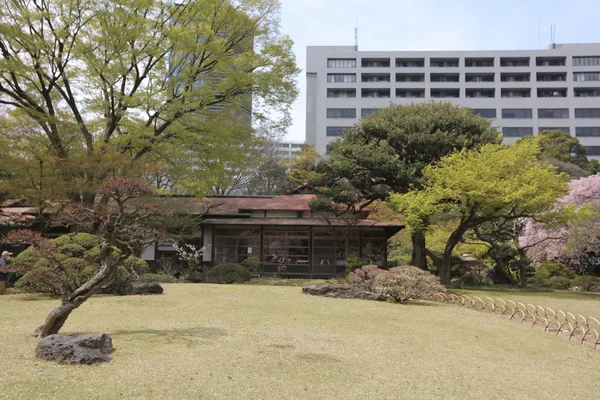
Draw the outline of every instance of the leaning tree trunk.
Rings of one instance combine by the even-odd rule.
[[[77,308],[94,294],[102,287],[110,283],[114,278],[117,264],[116,260],[110,260],[111,247],[105,243],[101,247],[101,254],[105,260],[97,274],[74,291],[64,296],[61,305],[50,312],[43,324],[36,328],[32,336],[40,338],[53,334],[58,333],[65,323],[71,312]]]
[[[451,259],[453,251],[460,241],[465,232],[466,232],[467,228],[464,224],[461,224],[450,236],[446,244],[442,258],[442,262],[441,267],[439,271],[440,283],[444,285],[449,285],[451,278]]]
[[[411,265],[415,266],[424,270],[428,270],[426,249],[425,234],[419,231],[415,231],[411,233],[412,248]]]

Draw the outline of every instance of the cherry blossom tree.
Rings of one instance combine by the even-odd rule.
[[[528,257],[536,264],[546,260],[563,263],[573,267],[578,274],[600,273],[600,173],[592,176],[581,178],[570,182],[568,194],[561,198],[557,206],[564,209],[570,206],[575,208],[574,218],[557,225],[550,225],[537,222],[533,220],[527,220],[519,240],[522,246],[530,246],[527,252]]]

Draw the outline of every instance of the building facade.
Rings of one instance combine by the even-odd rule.
[[[277,149],[278,154],[281,158],[288,159],[293,158],[294,154],[302,150],[302,148],[307,144],[304,142],[287,141],[278,143],[278,151]]]
[[[449,101],[455,104],[472,108],[473,112],[493,120],[493,124],[501,130],[507,142],[548,129],[562,130],[576,137],[587,148],[589,158],[600,158],[600,44],[555,44],[541,50],[491,51],[357,51],[353,46],[326,47],[310,45],[307,49],[307,100],[306,141],[322,154],[327,154],[329,144],[362,118],[392,103],[405,104],[416,102]]]

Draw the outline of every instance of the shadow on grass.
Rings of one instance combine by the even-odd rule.
[[[19,301],[36,301],[57,300],[61,300],[60,296],[50,295],[51,294],[33,293],[8,293],[12,299]]]
[[[130,340],[144,340],[159,341],[166,344],[184,343],[189,347],[204,344],[224,336],[228,335],[227,331],[219,328],[205,327],[192,327],[181,329],[167,329],[163,330],[153,329],[129,330],[119,330],[108,334],[113,337],[121,337]]]

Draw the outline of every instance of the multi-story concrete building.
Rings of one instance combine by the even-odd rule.
[[[313,145],[320,154],[327,154],[329,142],[340,136],[343,130],[357,123],[359,119],[393,103],[407,104],[413,102],[447,101],[472,108],[474,112],[494,120],[494,125],[500,127],[506,142],[547,129],[562,130],[576,136],[587,149],[589,157],[600,158],[600,43],[590,44],[555,44],[541,50],[491,51],[357,51],[353,46],[332,47],[312,46],[307,47],[307,105],[306,140],[308,145]]]
[[[278,154],[283,158],[287,159],[291,158],[296,153],[302,150],[302,149],[306,144],[305,142],[291,141],[286,141],[278,143]]]

